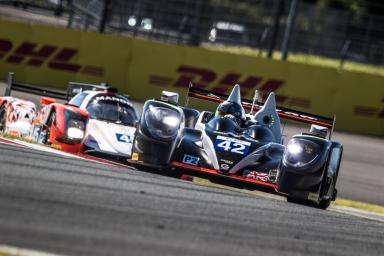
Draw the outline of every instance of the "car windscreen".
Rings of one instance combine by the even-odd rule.
[[[106,121],[128,125],[133,125],[138,121],[137,113],[131,105],[125,98],[113,95],[101,94],[93,97],[87,105],[86,109],[90,116],[90,118],[99,120]]]
[[[73,97],[68,103],[68,105],[77,106],[75,107],[80,107],[83,101],[86,97],[89,94],[84,92],[82,93],[80,93]]]

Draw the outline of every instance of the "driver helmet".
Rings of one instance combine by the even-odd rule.
[[[219,104],[219,105],[216,110],[215,116],[218,117],[224,117],[226,116],[230,118],[240,125],[244,122],[246,121],[246,117],[245,112],[241,104],[240,91],[240,86],[236,84],[227,100]]]
[[[236,123],[241,124],[241,123],[243,120],[243,110],[242,106],[235,102],[225,101],[221,103],[220,103],[216,111],[216,116],[221,117],[227,117],[235,121]]]

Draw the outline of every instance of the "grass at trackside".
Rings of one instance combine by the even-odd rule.
[[[60,146],[51,144],[45,144],[39,143],[31,139],[25,138],[10,134],[6,133],[0,133],[0,137],[2,137],[13,140],[17,140],[22,141],[33,144],[36,144],[60,150],[61,149]]]
[[[338,70],[341,62],[337,59],[333,59],[314,55],[289,53],[288,58],[288,62],[319,66],[337,69]],[[262,58],[266,58],[267,54],[265,51],[261,51],[248,47],[222,46],[224,45],[211,45],[207,44],[202,47],[212,50],[227,52],[251,56],[257,56]],[[372,65],[353,62],[348,60],[344,63],[343,70],[348,71],[359,72],[384,76],[384,66],[378,66]],[[277,60],[281,59],[281,52],[274,52],[273,59]]]
[[[375,213],[384,214],[384,207],[378,205],[366,203],[355,201],[339,198],[336,201],[331,204],[338,206],[348,207],[360,210],[369,211],[367,212]],[[239,189],[213,183],[206,179],[200,178],[194,178],[193,181],[199,183],[211,185],[222,188],[232,190],[234,190],[238,192],[242,192],[248,194],[252,194],[254,195],[258,193],[258,192],[253,191],[244,189]],[[262,192],[263,194],[266,192]]]
[[[17,140],[15,139],[23,141],[34,144],[38,144],[37,142],[27,138],[23,138],[18,136],[7,133],[0,133],[0,136],[8,139],[15,140]]]
[[[351,207],[352,208],[363,210],[375,213],[384,214],[384,207],[378,205],[366,203],[355,201],[348,200],[346,199],[339,198],[332,204],[339,206]]]

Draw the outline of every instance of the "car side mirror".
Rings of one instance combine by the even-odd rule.
[[[170,103],[177,104],[179,99],[179,94],[174,92],[164,91],[162,91],[161,96],[161,100],[165,101]]]

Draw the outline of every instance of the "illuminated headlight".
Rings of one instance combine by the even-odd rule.
[[[146,111],[144,115],[144,119],[147,127],[150,134],[156,138],[165,139],[170,139],[176,136],[180,126],[181,118],[180,114],[175,110],[163,107],[149,106]]]
[[[69,123],[67,131],[67,137],[70,139],[77,139],[75,140],[83,139],[84,135],[85,126],[84,122],[77,120],[70,120]]]
[[[290,154],[295,155],[302,153],[303,149],[301,145],[297,143],[291,143],[287,145],[287,149]]]
[[[142,19],[141,23],[141,27],[146,30],[151,30],[152,28],[152,24],[153,20],[149,18],[146,18]]]
[[[311,141],[303,139],[299,139],[293,138],[289,142],[284,153],[283,163],[288,166],[300,168],[313,162],[317,157],[319,153],[319,146],[315,143]]]
[[[136,25],[137,21],[135,17],[134,16],[130,16],[128,20],[128,25],[132,27],[134,27]]]

